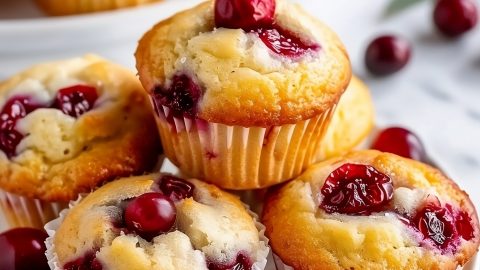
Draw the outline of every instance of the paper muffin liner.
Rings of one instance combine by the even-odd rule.
[[[77,14],[84,13],[111,10],[142,5],[144,4],[158,2],[162,0],[93,0],[35,0],[36,4],[47,13],[54,16],[61,15]]]
[[[46,202],[41,200],[28,198],[26,197],[13,194],[0,189],[0,217],[6,223],[3,225],[7,227],[1,229],[10,229],[20,227],[42,228],[48,222],[58,217],[60,211],[66,208],[68,204],[64,202]]]
[[[248,128],[239,126],[232,126],[216,123],[212,123],[199,119],[181,118],[172,116],[168,107],[162,106],[156,116],[165,154],[182,172],[190,177],[202,179],[226,189],[238,190],[253,189],[271,186],[298,176],[305,169],[314,162],[320,143],[335,109],[334,107],[320,115],[298,123],[265,128],[257,127]]]
[[[63,209],[59,214],[57,218],[47,223],[44,227],[49,237],[45,240],[46,246],[46,255],[50,269],[55,270],[62,270],[58,263],[58,258],[55,252],[54,238],[57,230],[60,226],[68,214],[71,209],[79,203],[80,203],[83,198],[89,194],[83,194],[75,201],[71,201],[68,208]],[[264,250],[260,251],[265,254],[265,258],[259,261],[256,261],[252,266],[252,270],[264,270],[268,262],[268,255],[272,253],[268,244],[269,240],[265,235],[266,228],[263,224],[259,222],[259,218],[257,214],[251,211],[248,205],[244,204],[244,206],[247,211],[253,219],[256,227],[259,234],[259,241],[264,243]]]

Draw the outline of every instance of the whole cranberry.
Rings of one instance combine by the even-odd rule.
[[[135,232],[142,237],[149,240],[163,233],[169,232],[175,223],[176,217],[176,209],[174,204],[170,198],[160,193],[146,193],[132,200],[127,206],[125,210],[124,218],[128,229]]]
[[[373,143],[371,148],[381,151],[395,154],[404,157],[420,161],[426,161],[426,152],[424,147],[419,137],[412,132],[404,128],[398,127],[391,127],[381,131]]]
[[[275,0],[215,0],[215,23],[217,27],[222,27],[236,29],[240,28],[246,31],[272,25],[274,21],[275,10],[276,4]]]
[[[0,234],[0,249],[1,253],[0,258],[0,270],[49,270],[49,268],[45,254],[46,248],[45,241],[48,236],[44,231],[31,228],[18,228]]]
[[[434,23],[441,32],[447,36],[452,37],[457,37],[474,28],[477,23],[478,17],[478,11],[475,3],[471,0],[438,0],[435,7],[433,15]]]
[[[411,44],[405,39],[397,36],[389,35],[381,36],[373,40],[369,45],[366,51],[365,60],[367,69],[374,75],[383,76],[392,74],[402,69],[409,61],[411,54]]]

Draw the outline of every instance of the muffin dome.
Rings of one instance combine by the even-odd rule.
[[[109,183],[88,196],[70,209],[64,220],[51,240],[54,246],[48,252],[56,256],[57,269],[72,269],[71,266],[79,265],[90,267],[94,264],[100,264],[105,270],[140,269],[178,270],[187,269],[236,269],[240,267],[250,270],[253,264],[265,264],[269,248],[260,239],[253,217],[249,215],[244,206],[237,198],[212,186],[196,180],[184,180],[168,175],[150,175],[123,179]],[[174,204],[176,215],[175,223],[167,230],[147,238],[140,236],[137,230],[128,226],[131,217],[129,210],[137,200],[147,194],[161,194]],[[148,219],[156,219],[151,215]]]
[[[478,219],[474,207],[467,194],[460,190],[458,186],[435,169],[421,163],[390,154],[369,150],[345,155],[315,165],[297,179],[271,194],[267,200],[264,210],[263,218],[273,250],[279,255],[286,264],[298,269],[453,269],[465,264],[477,251],[480,239]]]
[[[49,15],[57,16],[78,14],[111,10],[129,7],[137,6],[160,1],[161,0],[35,0],[36,4],[41,8]]]
[[[291,124],[326,112],[334,106],[348,84],[351,74],[349,59],[341,42],[333,32],[298,6],[282,0],[277,0],[275,9],[274,22],[271,26],[259,25],[257,29],[233,29],[215,26],[215,1],[205,2],[189,10],[179,13],[155,26],[141,38],[136,54],[137,66],[141,82],[146,90],[150,92],[158,106],[170,107],[175,112],[186,114],[211,122],[249,127]],[[293,55],[285,55],[276,51],[273,44],[293,39],[294,46],[302,47],[302,53]]]
[[[79,193],[88,191],[100,184],[118,177],[143,172],[154,166],[160,151],[159,140],[152,112],[148,104],[148,100],[140,84],[132,72],[95,56],[85,57],[38,65],[0,83],[1,136],[0,149],[0,188],[14,194],[47,201],[68,201],[77,197]]]

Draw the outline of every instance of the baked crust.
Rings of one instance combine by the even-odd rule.
[[[35,0],[35,3],[45,12],[49,15],[56,16],[69,15],[85,13],[104,11],[136,6],[160,1],[162,0]]]
[[[11,91],[23,82],[33,80],[46,86],[53,83],[52,78],[59,72],[64,72],[66,76],[97,87],[100,96],[94,108],[77,119],[72,120],[71,130],[61,130],[57,133],[53,130],[47,130],[58,119],[40,118],[46,123],[45,130],[41,130],[41,134],[28,134],[24,139],[38,135],[37,141],[30,142],[20,153],[17,146],[17,155],[9,159],[0,152],[0,187],[9,192],[46,201],[68,201],[76,198],[80,193],[87,192],[101,184],[119,177],[142,173],[150,169],[155,165],[160,149],[159,138],[152,112],[146,96],[140,84],[133,73],[121,67],[94,56],[87,56],[59,62],[41,64],[0,83],[0,94],[2,104]],[[56,149],[56,142],[69,142],[68,146],[75,147],[63,149]],[[70,133],[72,137],[64,138]],[[36,114],[38,110],[29,115]]]
[[[479,231],[478,218],[474,207],[467,194],[438,170],[424,164],[393,155],[372,150],[348,153],[342,157],[336,157],[313,166],[300,177],[269,194],[263,214],[263,221],[267,228],[266,235],[270,238],[272,248],[286,264],[298,269],[452,269],[456,269],[458,265],[464,265],[477,251],[479,244]],[[353,217],[347,222],[342,222],[332,215],[326,216],[324,212],[318,210],[318,199],[314,199],[327,175],[341,165],[348,162],[373,165],[378,171],[390,176],[395,187],[404,187],[432,189],[439,194],[440,200],[446,200],[470,214],[475,231],[475,237],[469,241],[463,241],[454,255],[445,254],[418,246],[418,243],[408,241],[401,232],[402,223],[397,224],[385,222],[380,219],[368,220],[368,217]]]
[[[345,49],[338,37],[330,29],[299,7],[282,0],[277,0],[276,21],[279,25],[297,34],[302,38],[317,42],[321,47],[319,52],[308,55],[297,61],[292,61],[275,55],[254,35],[239,29],[214,28],[214,20],[213,1],[208,1],[190,9],[177,14],[159,23],[146,33],[140,41],[135,55],[140,79],[145,89],[151,93],[157,87],[168,87],[174,75],[182,73],[191,77],[203,88],[203,95],[198,105],[198,117],[211,122],[248,127],[257,126],[265,127],[296,123],[323,113],[336,104],[351,78],[351,69],[349,59]]]

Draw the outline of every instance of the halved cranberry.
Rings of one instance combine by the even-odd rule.
[[[5,270],[29,270],[33,269],[40,270],[48,270],[49,268],[45,254],[46,248],[45,241],[48,236],[44,231],[31,228],[18,228],[0,234],[0,250],[2,254],[0,256],[0,269]]]
[[[194,186],[190,183],[180,178],[169,175],[164,175],[160,180],[159,186],[164,195],[168,196],[172,201],[179,201],[193,196]]]
[[[101,270],[103,269],[102,265],[98,260],[96,257],[96,251],[92,251],[90,252],[89,252],[83,256],[75,260],[64,265],[63,269],[66,270]]]
[[[132,200],[126,207],[124,216],[126,225],[128,229],[135,232],[146,240],[150,240],[156,236],[171,230],[176,220],[176,209],[174,203],[165,195],[158,193],[146,193]]]
[[[210,261],[209,263],[208,261],[208,269],[211,270],[251,270],[253,265],[252,260],[242,253],[240,253],[233,262],[229,263],[223,263],[223,264]]]
[[[57,93],[53,107],[59,109],[64,113],[73,117],[77,118],[89,111],[93,108],[95,101],[99,98],[95,87],[90,86],[86,85],[76,85],[66,88],[60,89]]]
[[[177,117],[186,117],[195,118],[197,111],[197,104],[201,94],[201,89],[188,75],[177,75],[173,77],[172,82],[169,88],[155,87],[153,95],[153,101],[157,110],[157,112],[162,110],[161,107],[163,105],[171,109],[172,111],[170,115]]]
[[[412,132],[404,128],[398,127],[393,127],[382,130],[377,137],[373,143],[371,148],[381,151],[396,154],[404,157],[421,161],[426,161],[426,154],[425,149],[419,137]]]
[[[217,27],[222,27],[236,29],[240,28],[246,31],[257,28],[273,24],[274,20],[276,1],[274,0],[215,0],[215,23]]]
[[[411,55],[411,47],[408,41],[400,37],[388,35],[386,36],[382,36],[377,38],[370,43],[366,51],[365,58],[366,67],[372,74],[381,76],[393,74],[405,67],[409,60]]]
[[[324,197],[320,207],[328,213],[338,213],[352,215],[368,215],[373,212],[383,211],[384,206],[391,201],[393,194],[393,185],[391,180],[388,176],[377,171],[374,167],[366,165],[347,163],[338,168],[329,175],[320,191]]]
[[[257,34],[262,41],[270,50],[279,55],[291,58],[297,58],[302,56],[309,52],[314,52],[320,50],[320,45],[313,43],[308,45],[297,36],[293,33],[289,31],[284,29],[277,25],[273,25],[269,27],[259,28],[251,31]]]
[[[433,16],[435,24],[440,31],[447,36],[454,37],[459,36],[470,30],[476,26],[478,18],[478,11],[475,2],[471,0],[439,0],[436,4]]]

